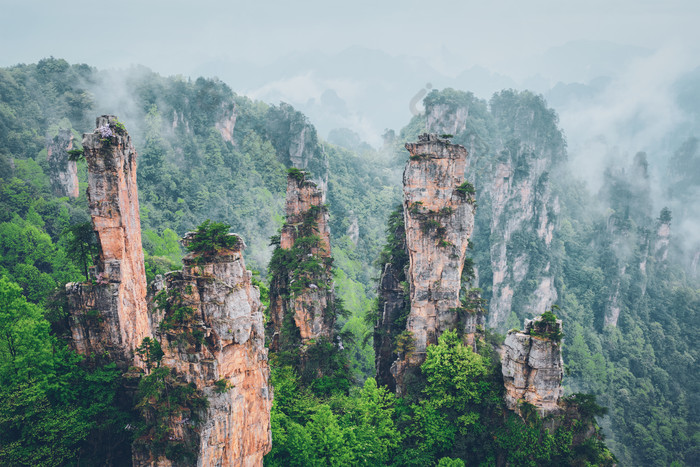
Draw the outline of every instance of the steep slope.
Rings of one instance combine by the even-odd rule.
[[[327,209],[323,202],[323,194],[314,183],[306,179],[307,172],[292,169],[287,178],[288,182],[286,210],[286,221],[281,231],[278,248],[274,252],[270,267],[272,274],[270,294],[270,321],[271,349],[276,351],[287,346],[289,342],[279,342],[290,338],[289,334],[299,334],[299,345],[305,346],[320,338],[332,339],[335,314],[333,310],[335,305],[331,267],[332,261]],[[296,328],[296,332],[291,332],[290,325]]]
[[[134,352],[144,338],[152,334],[147,312],[146,297],[146,281],[143,258],[136,172],[136,153],[130,139],[123,126],[114,116],[97,117],[95,131],[83,136],[83,146],[88,166],[88,201],[93,225],[99,244],[99,259],[93,273],[92,282],[66,285],[73,316],[73,342],[77,351],[84,354],[101,354],[109,350],[116,354],[112,357],[127,367],[134,360]]]
[[[553,194],[549,176],[566,157],[565,144],[560,131],[556,126],[556,116],[540,97],[527,92],[504,91],[494,95],[487,110],[485,103],[474,98],[472,94],[449,90],[433,91],[425,100],[428,130],[453,134],[455,142],[465,145],[473,153],[468,166],[468,177],[477,189],[477,203],[481,206],[476,222],[474,241],[477,251],[489,248],[490,258],[477,261],[480,285],[485,291],[485,297],[489,299],[489,325],[502,330],[511,314],[519,320],[542,312],[557,300],[553,267],[549,255],[559,204],[557,196]]]
[[[207,223],[185,241],[196,252],[186,257],[183,271],[169,274],[165,282],[157,280],[149,311],[146,300],[146,277],[143,262],[136,179],[136,153],[124,126],[112,115],[97,118],[97,130],[84,136],[83,145],[88,165],[88,197],[93,224],[99,243],[99,259],[90,282],[67,285],[73,346],[78,352],[118,363],[123,370],[129,367],[130,378],[139,377],[135,370],[146,371],[141,377],[136,404],[145,420],[144,432],[133,445],[133,465],[203,465],[223,464],[248,466],[261,465],[263,456],[270,450],[270,421],[271,397],[259,291],[251,283],[252,274],[246,270],[242,255],[245,243],[238,237],[227,237],[225,248],[211,241]]]

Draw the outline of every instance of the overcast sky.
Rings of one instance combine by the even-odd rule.
[[[356,44],[393,54],[427,58],[439,71],[456,73],[467,66],[478,64],[499,72],[515,75],[525,59],[572,40],[603,40],[655,50],[671,45],[687,48],[690,54],[696,54],[700,41],[700,3],[696,0],[562,0],[426,1],[407,0],[395,1],[359,0],[340,2],[325,0],[286,2],[279,1],[143,0],[93,1],[77,0],[0,0],[0,66],[34,62],[49,55],[104,68],[119,68],[141,63],[161,73],[187,75],[204,63],[220,60],[269,63],[285,55],[315,51],[333,54]]]

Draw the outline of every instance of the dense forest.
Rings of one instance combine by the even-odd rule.
[[[216,79],[163,77],[144,68],[107,72],[49,57],[36,64],[0,69],[0,370],[0,462],[4,465],[122,465],[131,461],[128,446],[147,429],[132,397],[144,397],[144,388],[125,390],[121,373],[107,358],[79,356],[70,349],[64,284],[86,280],[96,251],[86,200],[87,168],[80,156],[80,133],[92,131],[97,114],[116,114],[136,143],[143,246],[148,280],[182,266],[181,237],[208,219],[225,222],[246,241],[246,262],[265,302],[275,271],[275,237],[283,224],[287,169],[303,168],[325,192],[330,227],[337,312],[335,328],[343,344],[331,343],[315,355],[322,381],[300,367],[294,353],[272,352],[272,450],[264,461],[270,465],[610,465],[616,459],[622,465],[697,465],[700,461],[698,350],[695,344],[700,323],[698,246],[674,233],[674,226],[693,220],[700,177],[700,146],[694,138],[676,144],[662,195],[651,190],[651,165],[645,153],[604,171],[602,189],[594,194],[568,170],[566,142],[554,112],[541,97],[526,91],[503,90],[486,103],[469,93],[447,89],[426,95],[424,115],[417,116],[395,136],[388,132],[382,149],[373,149],[348,130],[337,130],[324,142],[305,116],[287,104],[270,105],[235,94],[226,84]],[[373,335],[378,313],[377,282],[385,263],[402,259],[401,178],[408,155],[402,145],[427,131],[445,134],[470,152],[466,176],[475,189],[476,217],[470,253],[473,271],[468,283],[486,301],[488,328],[476,353],[453,332],[444,333],[421,367],[425,380],[423,390],[400,398],[375,382]],[[562,345],[567,372],[564,382],[568,399],[579,415],[552,431],[536,413],[512,414],[504,407],[500,362],[494,350],[506,331],[553,307],[564,323]],[[52,144],[72,136],[79,185],[77,198],[60,190],[50,156]],[[584,423],[595,425],[596,416],[602,433],[574,443]]]

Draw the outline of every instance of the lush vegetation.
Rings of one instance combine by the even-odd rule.
[[[575,417],[564,419],[556,430],[546,428],[547,422],[531,412],[525,421],[504,409],[502,393],[503,388],[498,361],[493,355],[489,345],[484,345],[483,354],[474,353],[455,332],[446,332],[440,337],[438,345],[429,347],[426,361],[421,367],[426,383],[416,399],[400,399],[370,378],[360,387],[323,395],[305,385],[290,366],[275,367],[272,380],[276,391],[273,406],[273,450],[265,459],[265,465],[416,465],[493,465],[505,461],[515,465],[613,465],[615,459],[596,435],[589,438],[583,432],[588,428]],[[574,437],[583,437],[588,440],[576,447],[571,447]],[[597,407],[593,398],[586,401],[593,408]]]
[[[102,111],[119,115],[137,147],[143,245],[148,279],[179,267],[183,252],[177,240],[207,219],[222,219],[246,240],[246,265],[261,272],[255,280],[265,292],[267,272],[280,265],[304,277],[320,265],[300,251],[271,261],[273,249],[268,242],[282,224],[287,168],[304,166],[310,178],[327,183],[335,289],[349,315],[336,321],[344,349],[335,342],[319,341],[309,351],[314,364],[303,368],[295,365],[293,332],[288,334],[288,354],[273,355],[273,450],[265,459],[271,465],[446,465],[508,463],[519,465],[607,464],[612,458],[596,436],[572,449],[580,427],[572,418],[555,430],[524,407],[525,421],[502,408],[498,365],[486,343],[475,354],[447,332],[433,349],[421,370],[424,383],[409,399],[399,399],[375,382],[372,333],[377,311],[375,279],[387,263],[394,264],[405,289],[402,214],[391,210],[401,198],[400,175],[407,156],[402,144],[425,131],[425,119],[417,116],[380,152],[358,143],[355,135],[341,135],[347,149],[324,143],[303,115],[288,105],[271,106],[236,95],[220,80],[164,78],[141,67],[119,75],[51,58],[0,70],[0,465],[128,464],[134,439],[159,444],[161,451],[186,460],[194,447],[166,443],[163,419],[187,416],[205,403],[190,387],[181,386],[159,362],[157,343],[145,343],[141,351],[149,366],[134,402],[123,390],[123,372],[97,358],[82,358],[65,347],[69,330],[62,290],[67,282],[84,280],[97,252],[86,205],[86,167],[75,149],[81,196],[75,199],[54,197],[45,140],[68,128],[75,137],[94,128],[94,117]],[[463,293],[463,312],[483,308],[492,295],[492,246],[505,237],[491,230],[494,203],[488,191],[493,164],[506,163],[513,169],[509,183],[518,183],[534,175],[540,157],[556,162],[551,175],[544,173],[531,184],[536,200],[556,195],[560,208],[534,212],[557,222],[549,245],[532,230],[516,231],[505,244],[508,258],[526,257],[529,266],[522,280],[513,285],[513,312],[504,327],[520,327],[544,269],[554,275],[564,332],[562,343],[568,374],[565,383],[581,418],[599,416],[607,441],[622,465],[700,464],[698,353],[700,294],[686,247],[672,237],[668,246],[657,249],[654,240],[660,224],[672,222],[672,229],[692,218],[697,201],[699,148],[694,137],[682,142],[669,164],[668,195],[674,203],[660,212],[640,171],[647,161],[641,157],[625,172],[613,167],[604,175],[604,189],[594,195],[565,171],[566,145],[555,115],[539,95],[504,90],[487,102],[459,90],[432,91],[424,100],[427,110],[468,108],[467,124],[450,139],[470,149],[470,180],[456,189],[479,204],[468,270],[479,272]],[[411,336],[405,334],[406,307],[389,329],[393,347],[402,352],[411,352]],[[170,312],[166,327],[187,326],[188,310],[174,297],[160,297]],[[228,230],[209,223],[200,248],[228,246]],[[615,326],[609,325],[612,296],[620,315]],[[500,216],[515,219],[519,210],[506,205]],[[383,247],[387,218],[390,242]],[[311,245],[316,239],[307,234],[300,240]],[[592,392],[596,401],[577,393]],[[436,222],[425,225],[437,233]]]
[[[656,242],[660,224],[672,222],[671,231],[697,216],[695,196],[700,181],[696,172],[688,170],[700,161],[697,142],[693,137],[680,144],[670,162],[669,174],[660,194],[651,190],[651,165],[644,153],[638,153],[627,167],[610,166],[604,173],[601,191],[595,195],[565,169],[566,143],[557,125],[557,116],[540,97],[527,92],[504,91],[496,94],[487,104],[467,93],[436,91],[431,100],[425,99],[428,111],[439,104],[470,109],[466,126],[452,140],[471,149],[470,182],[474,185],[479,208],[476,213],[473,256],[484,298],[492,299],[492,250],[503,241],[504,233],[493,225],[519,225],[506,242],[506,255],[516,263],[527,257],[528,265],[520,282],[506,278],[513,290],[512,312],[501,329],[520,328],[524,320],[545,310],[532,310],[530,302],[543,275],[552,274],[558,294],[559,315],[564,321],[562,343],[569,376],[564,380],[568,392],[591,391],[610,412],[601,422],[608,436],[607,443],[623,465],[693,465],[700,462],[697,402],[697,358],[698,282],[690,267],[692,241],[674,236],[667,248]],[[495,212],[489,187],[492,183],[491,166],[494,160],[511,168],[510,178],[503,181],[514,187],[530,186],[535,199],[533,220],[545,217],[557,221],[549,247],[528,219],[516,221],[522,213],[518,196]],[[549,166],[538,176],[534,169],[544,158]],[[559,202],[559,213],[542,201],[548,198]],[[405,128],[409,137],[420,129],[415,122]],[[661,198],[673,208],[657,208]],[[615,309],[619,313],[616,326],[611,325]]]
[[[188,251],[203,254],[210,254],[218,252],[224,249],[233,249],[239,244],[240,239],[237,235],[228,234],[231,226],[221,222],[212,222],[208,219],[199,225],[188,240],[186,247]]]

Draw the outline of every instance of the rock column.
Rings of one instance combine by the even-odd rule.
[[[153,313],[154,319],[160,323],[156,332],[164,352],[163,364],[171,368],[179,381],[194,385],[207,398],[209,405],[200,416],[195,430],[181,429],[188,420],[173,420],[171,428],[185,445],[197,446],[196,465],[261,466],[263,457],[271,448],[270,414],[272,402],[272,389],[269,385],[269,365],[265,346],[262,308],[258,289],[251,284],[252,273],[246,270],[242,254],[245,246],[240,238],[235,248],[218,250],[215,254],[190,254],[184,258],[183,271],[169,273],[163,283],[156,285]],[[146,452],[136,450],[134,454],[134,466],[160,466],[173,465],[164,457],[154,458]]]
[[[519,413],[523,402],[533,404],[542,416],[557,413],[560,409],[559,402],[563,392],[561,385],[563,374],[563,362],[559,340],[561,338],[562,320],[557,320],[548,324],[544,322],[541,316],[531,320],[525,320],[525,331],[510,331],[505,340],[502,350],[502,370],[506,391],[505,398],[508,408]]]
[[[397,392],[403,392],[405,371],[411,367],[416,368],[424,362],[427,345],[436,344],[439,336],[443,331],[457,328],[459,320],[461,277],[469,239],[473,229],[474,221],[473,188],[465,183],[464,175],[468,153],[464,147],[452,144],[435,136],[426,134],[419,138],[419,142],[406,144],[410,157],[404,172],[404,216],[407,248],[409,256],[407,280],[410,286],[410,310],[406,327],[411,342],[408,350],[398,357],[391,370],[397,384]]]
[[[286,206],[286,222],[281,231],[279,249],[273,258],[278,260],[270,289],[271,349],[278,350],[280,337],[286,316],[291,316],[299,333],[302,345],[320,337],[330,338],[333,330],[334,315],[328,311],[334,306],[334,298],[331,265],[330,232],[328,222],[328,213],[323,201],[323,194],[314,182],[306,180],[306,172],[294,171],[288,175]]]
[[[97,118],[96,130],[83,136],[83,146],[88,168],[88,202],[93,226],[98,239],[99,257],[89,282],[82,284],[68,284],[67,289],[74,322],[72,328],[73,342],[77,351],[84,354],[110,352],[119,352],[112,357],[126,364],[132,364],[134,351],[151,332],[147,311],[146,296],[146,281],[141,236],[138,195],[136,179],[136,154],[130,137],[120,122],[113,116],[105,115]]]

